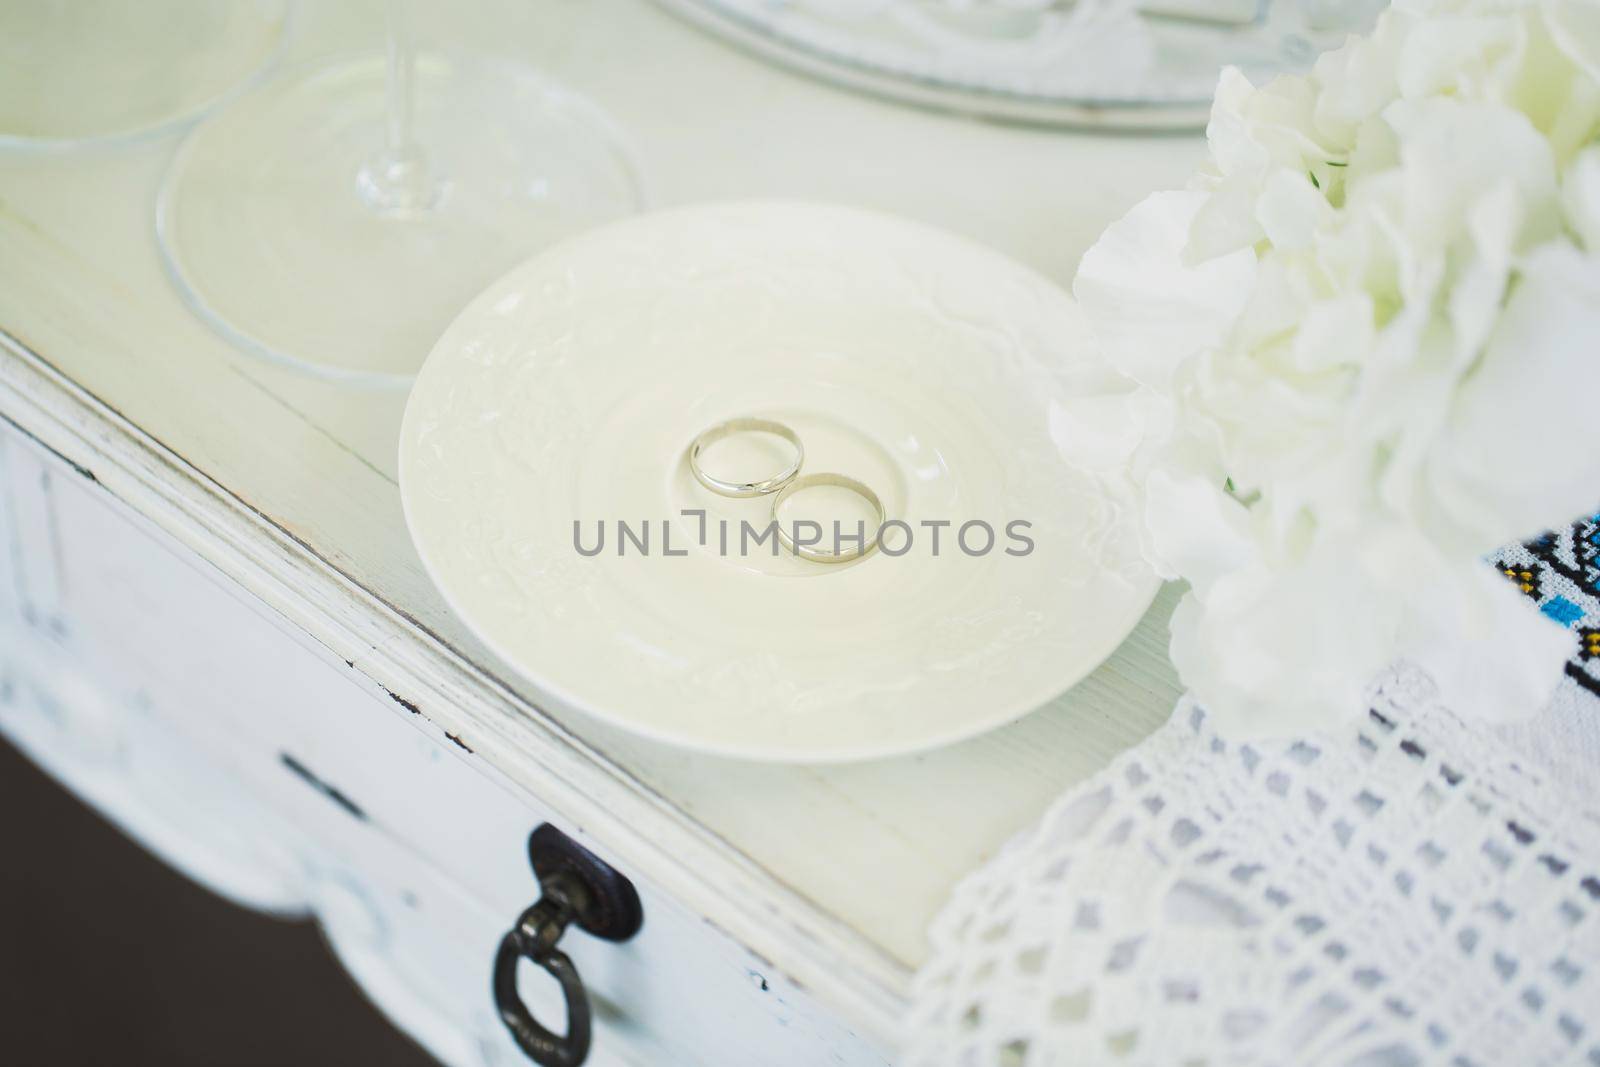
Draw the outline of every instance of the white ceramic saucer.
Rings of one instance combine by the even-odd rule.
[[[401,438],[400,483],[409,527],[425,565],[454,610],[484,642],[550,699],[656,739],[721,755],[795,762],[843,761],[906,753],[954,741],[1015,720],[1076,683],[1116,647],[1148,607],[1159,582],[1137,559],[1115,507],[1059,451],[1060,423],[1086,375],[1086,339],[1073,302],[1054,284],[991,251],[921,225],[862,211],[804,204],[754,203],[684,209],[634,218],[584,235],[527,261],[474,300],[437,343],[410,396]],[[806,442],[805,472],[839,471],[870,485],[913,536],[888,539],[902,553],[830,566],[738,547],[741,519],[762,528],[772,499],[734,500],[707,492],[688,472],[684,450],[703,428],[740,414],[777,418]],[[822,489],[796,494],[786,519],[840,517],[853,527],[858,500]],[[732,438],[716,461],[731,477],[760,476],[761,440]],[[970,556],[955,543],[959,526],[977,519],[996,531],[993,549]],[[630,540],[619,557],[616,520],[651,525],[648,556]],[[605,550],[585,557],[573,545],[576,521],[586,550],[605,524]],[[719,550],[721,520],[730,522],[729,555]],[[983,548],[983,527],[970,527],[967,548]],[[1033,551],[1006,532],[1019,519]],[[942,522],[939,553],[926,522]],[[675,554],[663,555],[663,520]]]

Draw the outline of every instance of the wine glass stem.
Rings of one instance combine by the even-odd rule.
[[[386,7],[387,43],[385,143],[383,149],[363,166],[357,178],[359,192],[368,204],[380,212],[406,215],[429,209],[438,199],[439,187],[426,155],[417,142],[414,127],[416,53],[408,0],[388,0]]]

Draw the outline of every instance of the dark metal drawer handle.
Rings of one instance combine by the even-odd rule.
[[[542,1067],[579,1067],[587,1057],[592,1035],[591,1015],[587,993],[573,963],[556,945],[570,924],[574,923],[596,937],[619,942],[633,937],[642,923],[642,910],[637,893],[628,879],[551,825],[543,824],[531,834],[528,844],[530,860],[541,887],[541,898],[523,913],[502,940],[495,958],[492,987],[498,1012],[521,1050]],[[558,1035],[537,1021],[524,1004],[517,989],[516,964],[524,957],[539,965],[560,983],[566,1005],[567,1019],[566,1034]]]

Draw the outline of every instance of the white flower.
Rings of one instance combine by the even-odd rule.
[[[1369,678],[1398,657],[1422,662],[1462,713],[1502,719],[1537,711],[1558,683],[1573,640],[1483,562],[1483,554],[1600,506],[1600,444],[1592,440],[1600,387],[1600,4],[1595,0],[1399,0],[1372,34],[1322,58],[1312,74],[1254,88],[1236,71],[1223,74],[1208,132],[1212,165],[1186,191],[1153,195],[1111,228],[1083,259],[1074,288],[1107,360],[1129,383],[1117,399],[1144,437],[1116,451],[1125,490],[1143,508],[1145,552],[1163,573],[1191,584],[1173,622],[1172,656],[1183,678],[1225,729],[1287,733],[1358,713]]]

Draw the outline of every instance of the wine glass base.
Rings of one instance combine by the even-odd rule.
[[[49,151],[158,135],[189,121],[246,86],[276,59],[287,36],[288,0],[142,0],[137,4],[122,0],[8,0],[0,5],[0,150]]]
[[[462,58],[423,54],[416,63],[414,133],[431,186],[426,195],[385,207],[372,182],[383,177],[386,111],[384,58],[340,61],[285,73],[243,96],[190,133],[173,160],[157,204],[157,235],[171,275],[195,310],[218,331],[249,353],[314,374],[358,385],[401,386],[409,383],[443,329],[478,292],[521,260],[564,237],[640,209],[644,199],[637,173],[614,125],[597,106],[517,64],[480,57]]]

